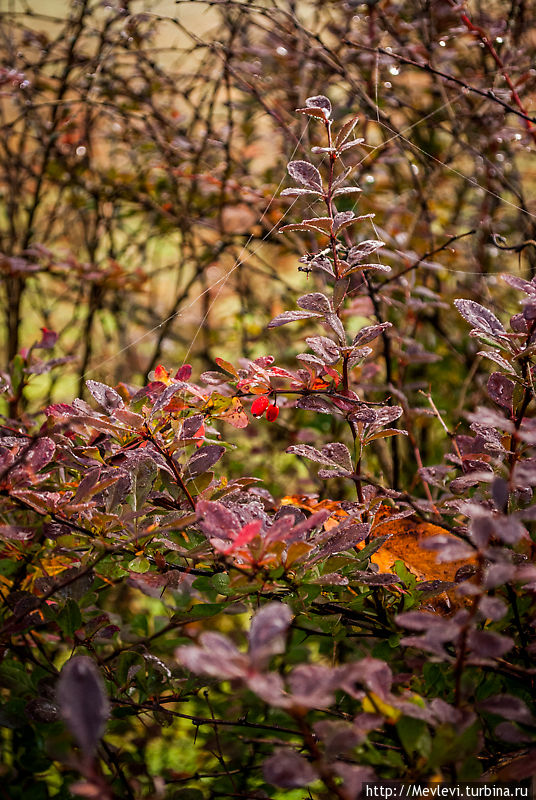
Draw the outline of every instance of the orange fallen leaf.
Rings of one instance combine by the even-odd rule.
[[[323,510],[327,510],[331,512],[331,516],[326,521],[323,526],[326,531],[331,529],[339,525],[342,519],[348,516],[347,512],[341,508],[340,503],[336,501],[326,500],[319,501],[313,496],[301,494],[297,494],[283,497],[281,501],[281,505],[291,505],[313,513]]]
[[[418,521],[408,518],[390,520],[392,513],[388,506],[381,506],[376,513],[372,526],[371,539],[388,535],[392,537],[370,558],[372,562],[378,565],[381,572],[393,572],[394,563],[398,560],[403,561],[407,568],[420,580],[436,580],[453,582],[460,567],[476,563],[475,559],[463,559],[444,563],[438,562],[436,552],[423,547],[423,542],[435,536],[440,535],[459,543],[460,538],[441,527],[432,523]]]

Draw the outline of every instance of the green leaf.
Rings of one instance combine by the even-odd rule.
[[[20,354],[14,356],[12,362],[11,377],[12,387],[15,394],[18,392],[21,385],[23,381],[24,375],[24,360]]]
[[[222,612],[226,606],[222,603],[201,603],[195,605],[186,611],[185,612],[177,613],[172,616],[171,621],[175,624],[187,623],[202,619],[208,618],[216,615]]]
[[[396,575],[398,575],[404,583],[406,587],[410,588],[414,588],[416,584],[417,580],[415,576],[406,566],[404,562],[398,559],[395,563],[393,568]]]
[[[229,575],[226,573],[218,573],[212,577],[211,582],[213,588],[220,594],[224,595],[229,594]],[[232,592],[235,590],[231,590],[231,594]]]
[[[396,729],[406,753],[411,757],[417,755],[427,758],[429,756],[431,748],[431,738],[426,724],[424,721],[411,717],[403,716],[396,724]]]
[[[114,579],[119,579],[128,575],[128,570],[125,569],[117,558],[110,556],[101,561],[96,569],[98,573],[107,578]]]
[[[83,621],[78,604],[72,599],[68,599],[65,605],[56,618],[58,624],[63,632],[66,636],[73,637],[76,630],[82,627]]]
[[[144,557],[137,557],[128,563],[128,569],[133,572],[142,574],[148,572],[150,568],[150,564],[148,560]]]

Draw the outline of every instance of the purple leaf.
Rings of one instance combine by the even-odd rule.
[[[322,95],[318,95],[316,96],[312,96],[306,99],[306,106],[309,108],[320,108],[324,111],[326,118],[330,117],[332,110],[331,102],[326,96]]]
[[[185,384],[181,382],[176,382],[166,387],[159,395],[154,403],[151,413],[152,417],[158,412],[166,407],[175,395],[181,390],[185,389]]]
[[[299,267],[300,270],[308,271],[313,268],[315,268],[327,272],[330,276],[334,276],[333,266],[330,260],[325,256],[321,254],[307,254],[299,259],[300,263],[308,265],[305,268]]]
[[[400,578],[396,575],[391,573],[381,573],[362,571],[357,570],[352,573],[352,579],[356,582],[374,586],[383,586],[396,584],[401,582]]]
[[[485,572],[483,584],[484,588],[489,589],[494,589],[512,580],[516,575],[516,568],[513,564],[503,563],[496,563],[488,566]]]
[[[386,265],[380,264],[382,263],[367,263],[355,264],[354,266],[350,267],[343,272],[344,276],[348,276],[358,271],[369,270],[370,269],[386,273],[391,272],[391,267]]]
[[[345,586],[349,584],[349,580],[347,577],[343,576],[338,573],[328,573],[312,580],[312,583],[321,585],[334,586]]]
[[[351,800],[357,800],[363,796],[363,783],[375,783],[376,777],[372,767],[351,764],[342,761],[338,761],[334,763],[336,773],[343,779],[344,796]]]
[[[341,228],[345,227],[352,222],[355,216],[353,211],[345,211],[335,214],[333,220],[333,233],[336,234]]]
[[[95,753],[109,715],[109,705],[101,675],[93,660],[86,656],[76,656],[67,661],[63,667],[59,678],[57,690],[57,700],[61,715],[72,734],[86,757],[90,757]]]
[[[488,358],[493,361],[504,369],[509,373],[515,375],[515,371],[511,364],[497,351],[493,350],[494,351],[478,351],[477,354]]]
[[[430,709],[440,723],[447,723],[456,726],[460,726],[463,718],[463,712],[460,710],[449,704],[440,698],[433,698],[430,703]],[[472,716],[474,716],[471,711]]]
[[[342,668],[343,674],[343,678],[340,687],[352,695],[355,690],[355,684],[362,685],[382,698],[386,700],[391,689],[393,679],[391,670],[386,662],[371,657],[367,657],[355,662],[354,662]]]
[[[438,465],[439,466],[424,467],[419,469],[418,472],[421,477],[427,483],[442,489],[444,488],[444,478],[451,468],[446,466]]]
[[[312,368],[322,371],[324,367],[324,363],[321,359],[316,356],[310,354],[304,353],[306,354],[299,354],[295,357],[301,362],[312,365]]]
[[[366,344],[376,338],[385,330],[393,326],[390,322],[386,322],[381,324],[364,327],[358,332],[353,341],[353,346],[361,346]]]
[[[322,479],[329,479],[339,477],[350,477],[352,473],[341,468],[337,468],[335,469],[320,469],[318,473],[318,477]]]
[[[270,543],[274,541],[283,541],[289,544],[295,541],[300,541],[304,539],[306,534],[315,528],[322,526],[324,522],[329,518],[330,512],[326,509],[316,512],[307,518],[293,523],[291,515],[284,515],[277,520],[267,533],[265,538],[266,542]]]
[[[196,512],[200,522],[200,526],[206,536],[215,536],[219,538],[231,538],[236,531],[242,527],[241,522],[233,512],[221,503],[202,500],[196,504]]]
[[[337,335],[342,346],[346,345],[346,337],[345,333],[344,328],[341,321],[338,316],[334,313],[330,313],[325,315],[325,321],[332,329]]]
[[[249,650],[250,658],[257,668],[264,666],[273,655],[284,652],[286,634],[293,617],[291,610],[284,603],[272,602],[264,606],[257,612],[252,621],[249,634]]]
[[[502,279],[511,286],[516,289],[524,292],[529,295],[536,296],[536,285],[517,276],[506,273],[501,275]]]
[[[490,488],[492,497],[496,507],[499,511],[503,511],[507,509],[507,506],[510,492],[508,482],[503,478],[496,476],[493,481]]]
[[[353,420],[364,423],[365,425],[369,425],[373,423],[376,419],[377,415],[375,411],[367,406],[361,405],[354,411],[350,414],[350,419]]]
[[[459,627],[452,628],[450,621],[435,615],[429,612],[421,611],[411,611],[403,613],[397,615],[396,620],[397,624],[414,631],[426,631],[433,628],[439,630],[448,631],[447,640],[452,635],[456,635],[459,631]]]
[[[104,504],[108,513],[109,513],[123,503],[132,488],[132,474],[125,469],[117,467],[109,467],[101,470],[100,477],[100,482],[108,482],[108,485],[94,497],[97,504]]]
[[[324,294],[317,292],[304,295],[298,298],[297,305],[301,308],[316,314],[327,314],[332,313],[333,310],[330,302]]]
[[[284,688],[283,681],[280,675],[276,672],[256,672],[250,670],[245,680],[247,687],[265,702],[272,706],[284,708],[291,705],[290,699]]]
[[[468,488],[475,486],[481,482],[490,482],[493,478],[493,473],[491,468],[486,465],[486,469],[478,470],[473,471],[452,481],[449,485],[450,491],[455,494],[464,492]]]
[[[329,443],[322,447],[321,453],[328,459],[342,467],[346,470],[351,471],[353,470],[352,459],[348,447],[342,443],[336,442],[332,443]]]
[[[385,425],[391,423],[399,418],[403,413],[403,409],[399,406],[386,406],[376,410],[374,422],[370,425],[369,434],[379,429]]]
[[[502,656],[512,648],[514,643],[510,637],[506,637],[490,631],[476,631],[474,630],[469,632],[468,643],[473,655],[478,658],[485,658],[489,657],[494,658],[498,658]]]
[[[91,491],[98,483],[100,476],[100,466],[92,469],[87,470],[84,476],[79,483],[74,498],[74,503],[78,503],[82,502],[90,495]]]
[[[475,412],[471,412],[467,414],[467,418],[473,423],[484,425],[504,431],[509,432],[514,432],[514,427],[513,423],[497,411],[491,408],[479,406]]]
[[[479,615],[486,619],[490,619],[494,621],[497,621],[503,618],[508,612],[508,608],[504,602],[499,598],[486,595],[481,598],[478,609]]]
[[[296,403],[296,407],[317,412],[318,413],[332,414],[334,412],[333,408],[327,400],[321,397],[313,395],[301,397]]]
[[[523,488],[536,485],[536,459],[532,458],[527,458],[517,462],[514,469],[513,480],[517,488]],[[525,437],[521,436],[522,440]]]
[[[316,190],[301,188],[289,188],[285,189],[281,192],[281,196],[289,196],[294,197],[306,195],[313,195],[319,197],[322,193]]]
[[[293,751],[286,749],[280,749],[275,751],[273,755],[264,762],[263,769],[264,778],[269,783],[285,789],[290,789],[302,787],[316,780],[317,776],[312,766],[304,758]]]
[[[29,528],[24,528],[19,526],[15,526],[3,524],[0,524],[0,541],[27,541],[35,535],[36,531]]]
[[[287,168],[290,175],[296,180],[303,184],[308,188],[322,191],[322,182],[320,174],[317,168],[312,164],[305,161],[297,160],[289,163]]]
[[[200,635],[201,646],[187,645],[179,647],[175,652],[177,660],[185,667],[192,672],[218,678],[222,680],[238,678],[244,679],[247,675],[250,667],[247,655],[241,653],[227,637],[221,634],[213,632],[206,632]]]
[[[303,220],[299,223],[290,224],[283,226],[279,229],[279,233],[296,232],[298,231],[311,233],[313,231],[319,232],[326,236],[329,236],[327,229],[319,224],[317,224],[330,219],[331,218],[316,218],[318,219]]]
[[[446,534],[441,534],[422,541],[421,546],[425,549],[434,551],[436,554],[436,559],[438,563],[442,563],[460,560],[469,559],[474,556],[475,551],[467,544],[461,540],[456,539],[450,535]]]
[[[193,437],[199,430],[204,421],[204,416],[201,414],[196,414],[184,420],[180,434],[180,439],[188,439]]]
[[[25,374],[46,374],[56,367],[76,360],[76,356],[65,356],[48,360],[45,362],[40,361],[29,366],[24,369]]]
[[[325,110],[319,107],[305,107],[296,109],[296,113],[301,113],[309,116],[314,117],[326,122],[327,118]],[[324,148],[312,147],[311,150],[315,153],[329,148]]]
[[[509,720],[530,725],[534,724],[534,719],[532,715],[524,701],[517,697],[509,694],[500,694],[491,697],[482,702],[478,706],[479,710],[495,714]]]
[[[209,385],[219,385],[228,381],[229,377],[220,372],[214,371],[205,371],[200,375],[200,379],[205,383]]]
[[[47,329],[46,327],[41,327],[42,335],[41,339],[38,343],[34,345],[34,349],[52,349],[55,345],[58,339],[58,335],[55,331]]]
[[[293,703],[304,708],[322,708],[329,707],[334,701],[334,693],[339,683],[339,673],[331,668],[317,664],[301,664],[293,669],[289,677],[288,681]]]
[[[339,148],[345,143],[350,135],[354,129],[359,119],[358,115],[353,117],[341,126],[337,135],[335,142],[335,146]]]
[[[318,317],[318,314],[303,310],[296,310],[292,311],[287,311],[280,314],[271,320],[267,327],[272,328],[280,326],[292,322],[305,319]]]
[[[316,355],[324,361],[324,363],[331,365],[336,363],[340,358],[340,350],[337,344],[327,337],[320,336],[306,338],[306,342]]]
[[[344,187],[340,187],[335,189],[332,194],[332,197],[335,198],[342,195],[352,194],[356,194],[362,192],[362,188],[355,186],[348,186]],[[359,143],[363,141],[362,139]]]
[[[314,730],[316,735],[322,739],[327,757],[330,761],[338,756],[351,750],[366,738],[355,726],[348,722],[337,720],[324,720],[314,724]]]
[[[221,445],[208,445],[202,447],[194,453],[186,465],[185,474],[187,478],[194,478],[206,472],[221,458],[226,451],[225,447]]]
[[[124,407],[124,403],[121,397],[116,390],[109,386],[99,382],[91,380],[86,380],[86,386],[93,397],[102,408],[109,413],[110,413],[116,409]]]
[[[56,450],[56,446],[53,440],[47,437],[39,437],[30,447],[24,457],[24,465],[35,473],[42,469],[46,465],[51,462]]]
[[[499,372],[493,372],[488,379],[487,387],[488,393],[492,401],[501,407],[506,409],[512,412],[513,395],[515,383]]]
[[[196,576],[186,575],[176,570],[171,569],[162,574],[149,572],[145,573],[137,573],[131,572],[127,579],[128,584],[135,587],[146,595],[152,597],[161,598],[164,591],[168,588],[181,591],[189,587]]]
[[[518,744],[533,742],[533,737],[529,734],[523,732],[515,725],[510,722],[500,722],[495,728],[495,734],[502,740],[512,744]]]
[[[351,248],[348,254],[348,263],[352,266],[363,261],[366,258],[378,249],[384,246],[384,243],[378,240],[366,240]]]
[[[458,299],[453,302],[460,313],[472,327],[489,334],[493,336],[506,336],[506,331],[502,324],[493,313],[481,305],[473,301],[465,299]]]
[[[368,535],[370,531],[370,525],[367,523],[361,523],[346,525],[344,523],[329,531],[329,538],[323,540],[313,560],[315,562],[324,559],[333,554],[345,552],[364,540]]]
[[[333,462],[328,458],[323,456],[322,453],[312,446],[304,444],[299,445],[294,445],[287,448],[286,452],[302,457],[307,458],[316,462],[330,466],[333,466]]]

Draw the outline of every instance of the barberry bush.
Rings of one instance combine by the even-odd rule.
[[[403,257],[381,237],[373,201],[353,177],[367,148],[365,120],[335,90],[313,95],[294,105],[310,147],[288,161],[288,187],[280,191],[278,237],[293,249],[296,292],[290,308],[279,306],[255,352],[210,356],[206,371],[189,364],[152,363],[147,382],[125,374],[115,386],[87,377],[83,396],[29,410],[30,376],[62,368],[67,356],[55,356],[59,335],[48,328],[12,356],[3,383],[6,406],[0,445],[0,495],[3,776],[12,798],[296,798],[358,798],[364,783],[392,779],[409,781],[526,780],[534,775],[534,679],[536,570],[533,541],[536,432],[534,422],[536,279],[509,271],[490,283],[489,299],[437,293],[425,284],[407,282],[432,255]],[[458,420],[450,393],[455,378],[421,370],[441,358],[423,345],[434,329],[449,325],[465,346],[460,356],[445,355],[465,368],[456,386],[466,395]],[[367,11],[372,30],[388,13],[381,3]],[[512,108],[533,129],[518,94]],[[464,11],[456,20],[469,31],[474,24]],[[231,93],[232,64],[227,59],[224,79]],[[240,34],[232,7],[226,20]],[[491,41],[476,27],[476,44]],[[268,19],[261,7],[256,25]]]

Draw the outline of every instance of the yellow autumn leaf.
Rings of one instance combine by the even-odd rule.
[[[362,707],[364,712],[374,714],[380,714],[392,723],[396,723],[402,715],[402,712],[386,702],[373,692],[369,692],[362,702]]]

